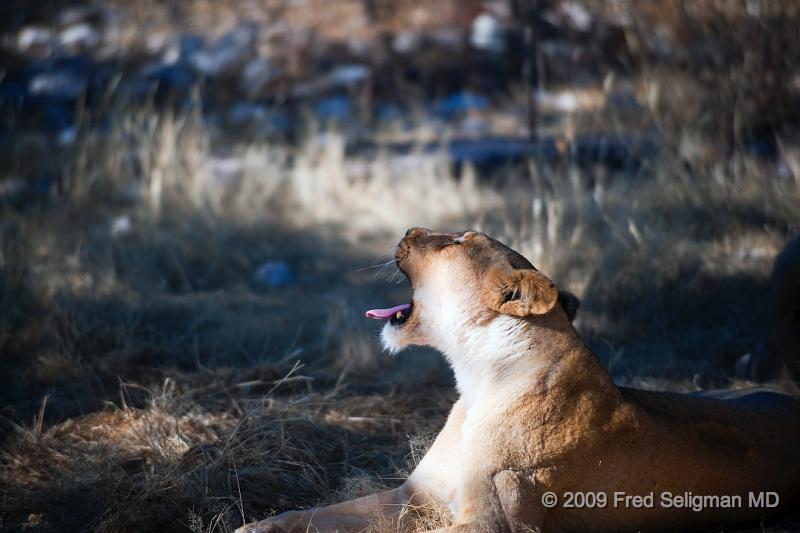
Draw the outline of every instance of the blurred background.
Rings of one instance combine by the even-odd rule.
[[[99,1],[5,0],[0,9],[0,529],[11,531],[226,531],[274,512],[337,500],[397,484],[421,456],[455,397],[450,370],[437,354],[418,348],[390,358],[377,348],[378,323],[363,319],[363,310],[406,302],[410,290],[392,265],[393,247],[408,226],[483,230],[515,248],[583,303],[575,326],[618,383],[683,391],[748,385],[735,362],[767,351],[771,311],[769,278],[776,255],[800,227],[800,4],[792,0],[435,0],[173,0]]]

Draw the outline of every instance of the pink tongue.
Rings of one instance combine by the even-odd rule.
[[[403,311],[410,308],[412,306],[409,304],[403,304],[391,308],[385,309],[375,309],[366,311],[365,315],[367,318],[371,318],[383,320],[388,320],[398,312]]]

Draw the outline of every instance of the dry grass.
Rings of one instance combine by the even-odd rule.
[[[286,148],[250,144],[238,155],[246,169],[229,189],[203,176],[206,163],[215,157],[204,132],[187,117],[139,115],[109,136],[85,139],[73,179],[72,198],[62,206],[4,218],[2,296],[15,312],[4,316],[2,338],[6,407],[0,475],[4,489],[0,515],[7,530],[158,530],[229,531],[245,520],[395,485],[421,455],[418,435],[430,435],[442,422],[453,393],[441,362],[427,352],[410,353],[395,360],[383,359],[359,310],[373,304],[402,298],[406,288],[386,283],[382,269],[360,269],[383,261],[400,229],[417,221],[437,227],[478,226],[510,242],[583,300],[578,327],[619,381],[650,387],[690,390],[711,386],[742,386],[731,379],[734,358],[751,349],[761,336],[764,287],[772,259],[796,225],[800,196],[795,176],[774,177],[766,164],[744,158],[704,179],[683,174],[664,160],[640,177],[597,174],[575,166],[531,171],[531,181],[511,181],[500,187],[449,175],[447,165],[423,156],[404,160],[412,172],[406,182],[391,176],[397,162],[385,156],[346,155],[335,134],[304,145],[290,158],[278,155]],[[263,289],[247,282],[260,260],[285,258],[299,277],[295,286]],[[112,232],[113,220],[130,217],[130,231]],[[120,196],[133,182],[141,192],[131,199]],[[136,174],[121,163],[137,155]],[[443,514],[427,511],[434,526]]]
[[[357,474],[349,464],[358,464],[361,469],[387,471],[404,463],[404,434],[421,424],[436,423],[423,400],[408,395],[350,396],[338,392],[295,394],[289,397],[280,394],[281,383],[236,382],[215,376],[214,382],[201,385],[202,379],[181,379],[184,388],[191,381],[195,387],[178,390],[176,383],[168,380],[158,389],[144,391],[148,398],[141,408],[113,406],[45,428],[39,416],[31,427],[14,427],[8,436],[10,442],[1,455],[4,488],[3,523],[13,529],[118,531],[191,529],[198,531],[229,531],[241,524],[243,517],[254,518],[312,501],[324,501],[334,494],[344,496],[339,480]],[[261,383],[273,392],[265,394],[242,393]],[[120,394],[125,397],[133,384],[121,385]],[[432,410],[444,413],[443,404]]]

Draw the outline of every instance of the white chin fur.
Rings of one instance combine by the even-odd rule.
[[[403,334],[398,327],[392,325],[391,323],[387,322],[382,329],[381,336],[381,341],[383,349],[393,355],[400,351],[409,344],[403,340]]]

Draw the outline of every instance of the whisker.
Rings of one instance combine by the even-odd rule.
[[[375,258],[376,264],[363,267],[356,269],[355,272],[360,272],[374,269],[378,269],[373,276],[373,279],[377,277],[388,267],[392,266],[395,261],[395,252],[394,249],[381,254]]]
[[[378,268],[384,268],[394,263],[394,259],[391,259],[387,261],[386,262],[367,266],[356,269],[355,272],[361,272],[367,270]]]
[[[387,281],[391,283],[392,281],[396,284],[398,284],[404,281],[405,281],[406,277],[404,273],[399,269],[395,269],[395,270],[389,277]],[[399,279],[395,279],[399,277]]]

